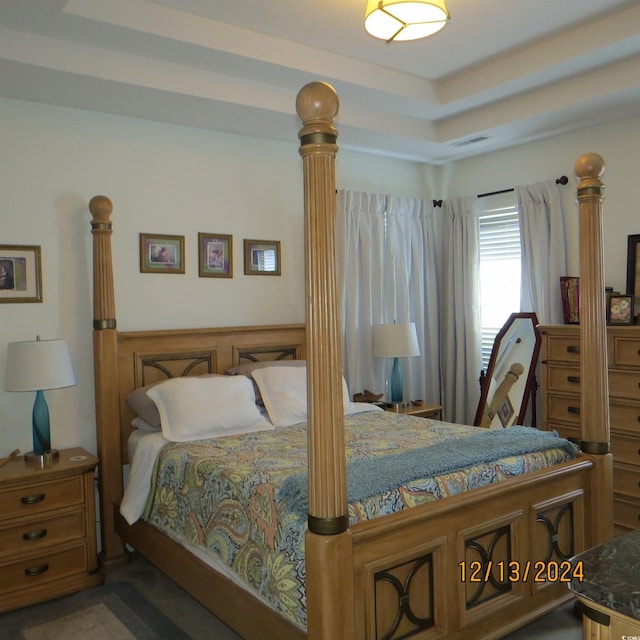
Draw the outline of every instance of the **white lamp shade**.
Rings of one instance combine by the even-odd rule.
[[[4,391],[34,391],[61,388],[75,385],[75,379],[68,348],[66,340],[38,340],[34,341],[14,342],[8,344],[5,381]]]
[[[444,0],[368,0],[365,18],[365,29],[372,36],[388,41],[403,41],[419,39],[434,34],[445,26],[449,18],[449,14],[446,8]]]
[[[377,357],[408,357],[420,355],[415,323],[400,323],[396,324],[386,324],[376,326],[374,330],[374,341],[373,354]]]

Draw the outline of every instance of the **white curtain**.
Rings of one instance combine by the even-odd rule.
[[[442,288],[440,297],[441,350],[442,356],[441,365],[443,418],[448,421],[472,424],[476,412],[480,394],[479,379],[481,368],[481,350],[480,317],[478,290],[479,252],[478,205],[476,196],[469,196],[448,200],[443,203],[444,211],[440,263]]]
[[[564,216],[560,189],[554,180],[515,188],[517,204],[519,211],[522,257],[521,311],[535,311],[540,324],[561,324],[563,319],[559,280],[560,276],[570,275],[567,271],[567,254]]]
[[[436,239],[431,201],[339,190],[337,205],[338,249],[343,287],[344,371],[351,394],[367,389],[375,393],[386,392],[392,361],[373,357],[373,328],[379,324],[398,322],[415,322],[421,356],[401,360],[405,399],[423,399],[428,402],[440,403],[440,396],[436,262]]]

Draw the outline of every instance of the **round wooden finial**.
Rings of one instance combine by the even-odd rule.
[[[332,86],[325,82],[316,81],[309,83],[303,87],[299,92],[296,99],[296,110],[302,122],[307,123],[313,121],[326,121],[331,122],[338,112],[339,108],[339,100],[336,91]]]
[[[576,175],[580,180],[591,179],[595,179],[599,180],[605,173],[605,163],[603,158],[597,153],[590,152],[584,154],[577,159],[574,169]]]
[[[96,195],[89,201],[89,209],[95,222],[109,222],[109,218],[113,210],[113,205],[108,197],[101,195]]]

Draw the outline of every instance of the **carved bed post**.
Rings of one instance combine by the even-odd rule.
[[[580,377],[582,390],[580,411],[581,421],[581,449],[602,459],[598,466],[600,479],[594,490],[599,495],[598,499],[601,509],[599,513],[595,542],[602,542],[613,535],[613,499],[611,478],[610,431],[605,289],[603,250],[603,184],[601,180],[605,170],[604,158],[595,153],[586,153],[575,162],[575,173],[580,180],[577,189],[577,197],[579,212],[580,240]]]
[[[99,472],[101,524],[101,561],[106,565],[122,562],[125,558],[124,542],[114,531],[114,504],[120,502],[123,492],[121,448],[120,443],[119,407],[117,371],[117,339],[111,244],[112,224],[110,218],[113,208],[111,201],[105,196],[97,195],[90,200],[89,209],[93,217],[91,223],[93,239],[93,336],[97,439],[98,455],[100,459]],[[106,378],[106,371],[114,373]]]
[[[305,541],[307,585],[308,637],[312,640],[354,637],[352,559],[352,542],[348,528],[341,343],[340,312],[336,278],[335,217],[335,164],[337,132],[332,123],[338,111],[339,101],[334,89],[326,83],[314,82],[302,88],[297,96],[296,110],[304,126],[299,133],[301,155],[303,159],[305,223],[307,320],[306,350],[307,358],[308,408],[309,507],[308,530]]]

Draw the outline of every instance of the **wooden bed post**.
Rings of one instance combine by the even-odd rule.
[[[332,123],[340,105],[335,90],[327,83],[313,82],[302,88],[297,96],[296,110],[304,126],[299,132],[300,154],[303,158],[305,223],[307,321],[306,347],[307,359],[308,409],[309,503],[308,530],[305,540],[308,629],[309,640],[331,640],[354,637],[354,612],[352,542],[348,528],[343,396],[342,385],[342,353],[340,319],[340,305],[337,290],[335,234],[335,164],[337,132]]]
[[[600,506],[596,528],[593,532],[595,542],[601,542],[613,536],[613,510],[612,463],[610,452],[610,429],[605,289],[603,250],[603,185],[601,178],[606,170],[603,158],[595,153],[586,153],[575,162],[575,172],[580,181],[577,188],[577,197],[579,212],[580,268],[580,376],[582,389],[580,410],[581,422],[581,448],[585,453],[593,454],[603,460],[598,466],[597,499]]]
[[[119,503],[123,493],[121,449],[120,444],[118,383],[117,376],[117,339],[111,244],[112,224],[110,218],[113,208],[111,201],[105,196],[97,195],[90,200],[89,209],[93,217],[91,223],[93,239],[93,330],[97,441],[98,455],[100,459],[98,480],[100,488],[101,536],[101,560],[104,565],[119,563],[126,559],[123,540],[115,533],[114,520],[114,504]],[[107,380],[106,371],[113,372]]]

